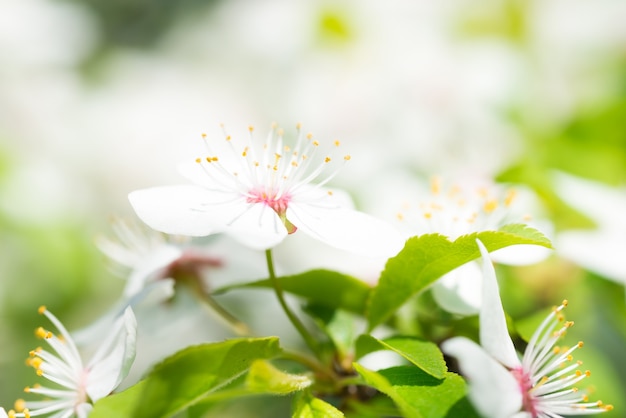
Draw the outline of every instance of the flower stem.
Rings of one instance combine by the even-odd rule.
[[[229,325],[236,334],[242,336],[247,336],[251,335],[251,331],[248,326],[233,315],[223,307],[213,298],[207,294],[203,294],[202,300]]]
[[[319,355],[319,344],[308,331],[299,319],[290,309],[286,303],[280,283],[275,274],[272,254],[271,249],[266,249],[266,258],[268,269],[269,277],[279,302],[286,315],[302,337],[309,348],[317,355]]]

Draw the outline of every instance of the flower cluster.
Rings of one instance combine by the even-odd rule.
[[[236,395],[294,395],[292,416],[345,416],[344,411],[359,415],[387,395],[381,414],[397,416],[452,416],[456,404],[467,395],[478,413],[488,418],[560,418],[565,415],[586,415],[612,411],[613,405],[589,401],[587,391],[578,387],[590,374],[572,356],[583,344],[566,347],[557,345],[574,323],[563,319],[567,300],[553,310],[535,331],[520,359],[509,335],[492,258],[521,245],[541,248],[543,257],[550,249],[550,241],[539,231],[527,225],[509,225],[529,221],[515,213],[516,192],[492,186],[457,185],[446,189],[438,178],[431,181],[430,194],[415,207],[404,207],[395,224],[356,210],[348,193],[327,186],[350,157],[336,140],[324,154],[322,144],[298,127],[294,142],[286,141],[283,130],[274,125],[265,140],[259,141],[250,127],[247,138],[241,141],[224,132],[220,139],[202,135],[204,154],[181,165],[181,171],[193,184],[142,189],[129,193],[130,204],[147,227],[120,221],[113,223],[116,239],[98,239],[98,246],[123,272],[126,282],[119,302],[90,326],[71,335],[59,319],[43,306],[38,311],[56,327],[54,332],[39,326],[34,334],[48,345],[31,350],[26,363],[47,383],[26,387],[27,399],[18,399],[8,412],[0,407],[0,418],[85,418],[98,411],[118,411],[121,416],[135,416],[140,407],[143,416],[174,416],[200,400],[205,406]],[[291,235],[302,233],[340,250],[388,262],[374,286],[343,273],[319,269],[289,275],[277,272],[272,250]],[[252,337],[259,322],[270,326],[272,335],[278,334],[275,313],[243,312],[252,318],[241,321],[216,299],[234,289],[270,288],[279,303],[263,303],[259,296],[239,300],[237,315],[246,309],[280,307],[309,350],[305,352],[282,349],[276,337]],[[417,311],[405,327],[403,305],[428,289],[443,308],[458,315],[443,314],[438,326],[415,330],[422,319]],[[196,307],[207,307],[230,325],[227,333],[245,337],[206,343],[199,333],[207,327],[215,340],[217,333],[203,315],[198,325],[191,314]],[[383,349],[403,356],[403,363],[374,371],[362,365],[362,357]],[[448,323],[478,312],[480,345],[468,338],[474,325],[458,329]],[[285,294],[306,299],[305,311],[315,321],[304,322]],[[140,356],[143,363],[135,362],[137,346],[142,347],[145,337],[160,341]],[[113,398],[107,399],[118,387],[137,383],[130,366],[145,380]],[[378,339],[372,331],[380,324],[395,334]],[[295,370],[280,370],[270,362],[277,358]],[[228,276],[226,286],[215,288],[215,276]],[[457,366],[470,385],[467,390],[461,376],[447,370]],[[148,332],[137,332],[138,325],[155,324]],[[262,268],[258,269],[253,256],[264,256]],[[365,320],[369,330],[364,334],[356,330]],[[457,360],[446,364],[442,352]],[[31,395],[42,395],[44,400],[30,400]],[[180,317],[173,307],[183,305]],[[474,260],[482,256],[482,267]],[[234,278],[248,281],[233,284]]]

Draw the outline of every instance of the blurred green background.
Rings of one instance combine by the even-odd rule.
[[[109,234],[111,215],[131,216],[126,194],[136,188],[180,182],[175,166],[194,146],[199,134],[224,122],[235,129],[252,123],[264,129],[274,120],[289,127],[300,121],[323,139],[339,137],[357,158],[353,170],[345,169],[337,179],[362,203],[372,191],[362,179],[379,179],[399,170],[417,178],[473,172],[502,181],[526,184],[537,192],[556,233],[575,228],[594,228],[594,219],[565,203],[554,186],[553,173],[558,170],[611,185],[626,201],[626,43],[626,3],[620,0],[545,0],[343,1],[144,1],[5,0],[0,15],[0,342],[0,405],[9,406],[36,377],[23,361],[37,344],[32,331],[42,322],[36,308],[44,303],[72,329],[89,324],[115,300],[123,286],[93,243],[96,236]],[[577,323],[570,333],[571,343],[582,339],[587,344],[580,354],[593,372],[599,396],[617,407],[608,416],[626,416],[626,317],[624,277],[604,277],[560,256],[557,246],[554,256],[535,266],[499,269],[505,307],[521,329],[542,309],[569,298],[568,318]],[[623,260],[626,249],[617,247],[607,257]],[[626,237],[622,219],[614,219],[617,231]]]

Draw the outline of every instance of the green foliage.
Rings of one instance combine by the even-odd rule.
[[[314,397],[309,392],[305,391],[296,397],[295,401],[294,412],[291,418],[339,418],[344,416],[344,414],[333,406],[322,400]]]
[[[465,383],[459,376],[453,373],[446,373],[443,379],[438,379],[413,366],[402,366],[381,370],[377,372],[368,369],[356,363],[355,367],[366,383],[377,389],[391,398],[398,406],[402,412],[404,417],[411,418],[434,418],[453,417],[448,413],[465,397]]]
[[[266,338],[255,338],[234,339],[218,343],[205,344],[187,348],[169,357],[155,367],[145,380],[121,393],[110,396],[97,402],[90,418],[98,418],[117,417],[148,418],[169,417],[187,408],[202,399],[208,394],[219,389],[248,370],[255,360],[273,358],[281,353],[276,336]]]
[[[284,395],[302,390],[310,386],[313,382],[311,378],[305,375],[299,375],[286,373],[279,370],[267,361],[261,360],[257,360],[253,362],[246,379],[246,386],[252,391],[262,393],[267,393],[279,395]]]
[[[503,227],[498,231],[486,231],[462,236],[452,242],[444,236],[437,234],[427,234],[410,238],[398,255],[390,259],[381,275],[378,286],[374,289],[370,301],[367,315],[370,325],[370,330],[387,320],[401,306],[409,299],[423,290],[443,275],[466,263],[479,257],[480,253],[475,241],[479,238],[490,252],[498,249],[517,244],[532,244],[551,248],[550,241],[539,231],[520,224],[510,224]]]

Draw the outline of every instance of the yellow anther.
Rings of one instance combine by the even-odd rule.
[[[284,135],[284,131],[283,129],[279,129],[277,133],[279,137],[280,135],[281,137]]]
[[[559,313],[556,317],[557,321],[559,322],[563,322],[565,318],[562,314]],[[556,312],[558,312],[556,308],[553,310]]]
[[[218,157],[216,156],[212,157],[211,156],[211,161],[216,162],[218,161]]]
[[[327,194],[330,196],[334,195],[333,194],[333,192],[329,190],[328,192],[327,190]]]
[[[285,147],[284,145],[284,150],[285,152],[289,152],[291,149],[290,147],[286,145]]]
[[[613,405],[609,404],[610,405],[605,405],[604,408],[606,411],[612,411],[614,409]]]
[[[326,158],[325,156],[324,162],[327,163],[331,161],[331,158],[327,156]]]
[[[317,141],[313,141],[313,145],[317,147],[318,145],[319,147],[319,142]]]
[[[441,182],[439,178],[437,177],[433,177],[430,182],[431,189],[431,193],[436,195],[437,194],[440,192],[441,184],[440,185]]]
[[[46,310],[46,306],[43,305],[38,308],[38,313],[43,315]]]
[[[313,135],[312,133],[308,133],[306,136],[306,138],[310,140],[311,138],[312,140]]]
[[[575,393],[579,391],[579,388],[575,387],[574,387],[570,390]]]
[[[300,130],[301,128],[301,124],[299,121],[296,125],[296,129]]]
[[[249,125],[248,128],[249,132],[253,132],[254,131],[254,127],[251,125]]]
[[[202,159],[201,161],[201,158],[196,158],[195,161],[197,163],[201,163]]]
[[[201,136],[204,140],[207,136],[207,134],[206,133],[202,133]]]
[[[585,374],[587,377],[591,376],[591,374],[590,370],[586,370],[585,373]]]
[[[250,147],[246,146],[243,151],[242,154],[243,157],[246,157],[247,155],[247,151],[248,153],[249,148]]]
[[[292,161],[291,164],[292,166],[297,167],[298,165],[299,164],[295,161]]]
[[[345,155],[344,158],[345,161],[349,161],[351,158],[351,156],[349,155]]]
[[[277,126],[278,126],[276,122],[272,122],[271,124],[271,128],[272,130],[277,128]]]
[[[28,386],[27,385],[24,389],[25,394],[26,393],[30,393],[31,388]]]
[[[571,354],[566,357],[567,361],[571,361],[573,360],[573,356]]]
[[[22,399],[17,399],[14,403],[14,407],[17,412],[21,412],[26,408],[26,404],[24,400]]]
[[[427,212],[423,214],[424,218],[429,219],[433,218],[432,217],[432,213],[428,212]]]
[[[257,161],[254,162],[255,167],[257,167],[261,164]]]
[[[334,145],[338,147],[339,145],[340,147],[340,142],[339,140],[335,140],[334,143]]]
[[[589,400],[589,398],[587,394],[584,394],[582,397],[583,402],[588,402]]]
[[[47,331],[42,327],[40,327],[36,329],[35,334],[38,338],[44,339],[48,339],[52,337],[52,333],[48,331]]]
[[[567,299],[563,300],[562,303],[563,307],[567,307],[569,302],[568,301]]]
[[[403,221],[404,219],[404,215],[401,213],[397,213],[396,216],[398,220]]]
[[[36,369],[39,369],[43,363],[43,360],[37,357],[29,359],[28,358],[27,364],[32,367]]]
[[[581,365],[584,363],[580,360],[578,360],[577,363],[577,365]]]
[[[206,157],[205,160],[209,163],[213,162],[212,161],[212,157]]]
[[[582,348],[584,344],[584,343],[583,341],[579,341],[577,344],[578,348]]]
[[[225,138],[226,141],[231,141],[232,138],[231,135],[227,135]]]
[[[569,328],[573,326],[574,324],[574,322],[572,321],[568,321],[566,322],[565,322],[564,326],[567,328]]]
[[[31,418],[30,412],[26,407],[23,411],[24,417],[25,418]]]
[[[496,210],[498,206],[498,202],[494,199],[489,199],[491,200],[486,201],[483,207],[483,210],[487,213],[491,213]]]
[[[575,375],[578,377],[582,376],[582,372],[580,370],[576,370]]]
[[[556,346],[553,349],[553,353],[556,354],[557,354],[561,351],[560,347]]]
[[[277,171],[278,170],[278,166],[276,165],[275,164],[272,168],[273,171]]]
[[[275,153],[275,161],[278,161],[282,156],[281,154],[277,153]]]
[[[15,411],[13,410],[9,410],[7,414],[8,414],[8,418],[15,418]]]
[[[41,376],[39,377],[43,376],[43,370],[39,369],[37,369],[36,372],[37,376]]]
[[[504,202],[505,206],[508,207],[512,204],[515,199],[517,194],[516,190],[512,189],[509,189],[505,197]]]

